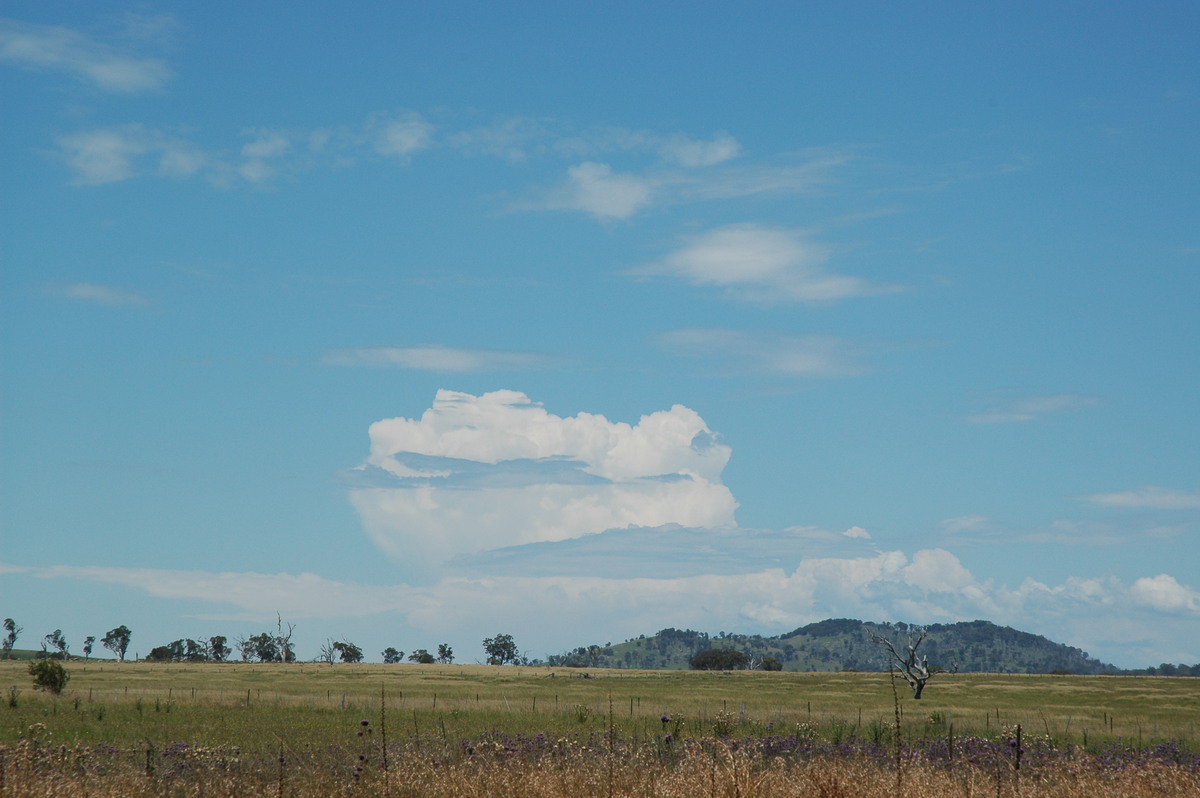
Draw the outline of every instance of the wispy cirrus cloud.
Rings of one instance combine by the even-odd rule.
[[[693,285],[723,288],[733,298],[767,303],[788,302],[824,302],[900,291],[898,286],[876,284],[861,278],[829,272],[824,266],[831,250],[798,230],[772,228],[749,224],[725,226],[687,237],[680,248],[661,259],[629,271],[635,275],[672,277],[685,280]]]
[[[939,527],[944,531],[952,534],[970,531],[977,531],[986,528],[992,520],[988,517],[983,515],[965,515],[946,519],[939,522]]]
[[[414,154],[432,145],[433,126],[417,113],[373,114],[361,126],[296,130],[257,126],[239,131],[244,140],[232,156],[226,146],[210,150],[181,135],[137,124],[115,125],[80,130],[57,137],[58,156],[70,167],[76,185],[97,185],[146,176],[174,178],[201,177],[218,186],[227,187],[241,181],[248,184],[262,184],[281,175],[295,175],[322,165],[343,167],[363,156],[406,162]]]
[[[350,366],[397,367],[451,373],[529,369],[545,366],[556,360],[552,356],[538,353],[453,347],[434,344],[406,347],[364,347],[333,350],[322,357],[322,363],[329,365]]]
[[[555,187],[540,191],[534,199],[516,203],[514,207],[524,210],[583,211],[601,221],[631,218],[649,207],[768,194],[789,194],[806,192],[824,180],[828,170],[842,162],[841,158],[819,157],[808,163],[787,165],[735,165],[698,168],[706,156],[721,164],[718,155],[705,156],[710,149],[709,145],[681,146],[669,162],[639,171],[617,171],[608,163],[589,160],[569,167],[563,180]],[[688,165],[694,168],[671,168]]]
[[[43,25],[0,18],[0,61],[30,70],[66,72],[107,92],[134,94],[161,89],[173,74],[162,59],[135,56],[67,27]]]
[[[1200,509],[1200,491],[1185,491],[1154,486],[1146,486],[1132,490],[1093,494],[1086,497],[1087,501],[1100,505],[1112,507],[1175,510],[1185,510]]]
[[[656,337],[658,344],[669,350],[693,357],[707,359],[716,363],[720,371],[731,374],[759,374],[803,378],[827,378],[856,376],[868,372],[865,359],[870,347],[841,337],[825,335],[797,335],[774,332],[711,328],[691,328],[665,332]]]
[[[1084,395],[1064,393],[1058,394],[1023,397],[978,413],[971,414],[966,417],[967,422],[982,424],[1007,423],[1018,423],[1038,420],[1047,416],[1065,411],[1079,409],[1098,404],[1100,400],[1096,397]]]
[[[75,282],[77,283],[57,284],[49,286],[47,290],[52,295],[67,299],[86,303],[104,305],[112,307],[137,307],[149,305],[151,300],[141,294],[115,286],[86,282]]]

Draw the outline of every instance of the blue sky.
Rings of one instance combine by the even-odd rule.
[[[140,652],[180,637],[248,636],[287,619],[306,658],[328,639],[350,639],[369,653],[451,644],[463,661],[482,658],[481,638],[505,631],[532,657],[673,627],[776,634],[828,616],[933,623],[983,618],[1061,640],[1121,666],[1200,661],[1200,212],[1200,67],[1195,3],[1129,4],[680,4],[276,4],[15,2],[0,23],[4,107],[0,250],[0,613],[23,624],[26,646],[59,627],[73,644],[126,623]]]

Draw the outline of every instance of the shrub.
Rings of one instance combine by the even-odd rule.
[[[70,677],[67,671],[59,661],[47,659],[33,660],[29,665],[29,672],[33,678],[35,688],[46,690],[59,695],[65,687]]]
[[[749,659],[744,653],[730,649],[709,649],[693,656],[689,661],[690,667],[694,670],[739,670],[748,668]]]

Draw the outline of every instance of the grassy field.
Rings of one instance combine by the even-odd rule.
[[[71,681],[60,697],[34,690],[24,662],[0,662],[0,774],[0,794],[23,795],[16,787],[40,767],[49,774],[108,774],[97,783],[153,775],[159,790],[164,773],[204,773],[231,780],[228,794],[269,788],[281,794],[321,794],[321,789],[362,787],[370,774],[351,770],[354,759],[374,763],[377,777],[382,751],[392,752],[386,792],[404,761],[409,785],[420,768],[457,767],[489,761],[469,769],[471,778],[509,779],[503,758],[518,757],[526,768],[575,762],[596,788],[570,794],[602,794],[626,776],[616,794],[637,794],[627,781],[654,772],[659,795],[680,772],[707,768],[713,794],[718,763],[727,776],[768,779],[779,758],[750,756],[753,746],[719,741],[758,740],[763,747],[836,746],[854,742],[881,750],[894,748],[895,704],[887,674],[574,670],[505,666],[165,664],[94,662],[68,662]],[[1186,678],[945,674],[931,681],[923,699],[915,702],[898,681],[905,744],[948,745],[953,760],[955,740],[1004,740],[1020,725],[1031,750],[1099,749],[1116,741],[1132,751],[1170,741],[1188,751],[1199,749],[1200,681]],[[290,775],[314,790],[281,789]],[[117,759],[98,765],[97,746]],[[913,764],[907,779],[914,785],[923,765]],[[802,762],[786,758],[794,781]],[[976,767],[971,778],[1000,778]],[[432,781],[412,794],[436,794]],[[863,775],[847,778],[846,785],[867,784]],[[1184,776],[1186,789],[1198,786],[1193,776]],[[248,788],[250,762],[257,787]],[[869,794],[833,790],[825,795]],[[945,793],[960,794],[965,782]]]

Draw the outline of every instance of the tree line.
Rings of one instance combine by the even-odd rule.
[[[152,648],[143,660],[152,662],[223,662],[234,661],[268,663],[289,663],[298,661],[292,638],[296,625],[284,622],[278,614],[276,629],[232,639],[219,635],[203,639],[183,638]],[[482,640],[488,663],[497,665],[529,663],[528,659],[521,656],[511,635],[499,634]],[[327,639],[314,661],[332,664],[336,662],[357,663],[364,660],[364,651],[351,641]],[[72,657],[69,645],[60,629],[43,637],[38,659],[67,660]],[[421,664],[452,664],[455,660],[454,650],[448,643],[440,643],[435,653],[420,647],[406,656],[408,661]],[[124,661],[133,633],[125,624],[106,633],[99,642],[120,660]],[[18,638],[24,630],[14,619],[8,618],[3,621],[4,637],[0,639],[0,659],[10,659]],[[389,664],[402,663],[406,657],[404,652],[390,645],[381,652],[383,662]],[[90,658],[97,637],[90,636],[85,639],[82,649],[85,658]]]
[[[66,660],[71,657],[69,644],[61,629],[57,629],[42,638],[38,659]],[[127,626],[121,625],[107,632],[100,640],[101,645],[111,651],[120,661],[124,660],[130,643],[132,632]],[[4,637],[0,639],[0,659],[11,659],[16,641],[24,630],[13,618],[6,618],[3,622]],[[90,658],[97,640],[95,635],[85,637],[82,649],[85,659]]]

